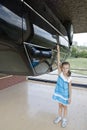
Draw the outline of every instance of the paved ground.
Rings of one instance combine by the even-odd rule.
[[[22,83],[20,83],[18,84],[0,91],[0,130],[62,130],[63,128],[61,128],[61,124],[54,125],[53,122],[54,119],[57,115],[57,103],[52,100],[51,98],[54,90],[55,84],[52,84],[44,83],[43,86],[41,82],[36,82],[26,81]],[[69,110],[68,114],[68,118],[69,122],[67,128],[64,128],[66,130],[86,130],[87,128],[87,89],[75,88],[73,88],[72,98],[72,102],[68,109]]]

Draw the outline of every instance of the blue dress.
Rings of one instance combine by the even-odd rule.
[[[67,105],[68,104],[69,94],[69,82],[71,81],[71,77],[68,77],[68,79],[65,78],[63,74],[64,73],[61,73],[58,78],[57,81],[54,93],[52,98],[54,99],[52,100],[55,100],[60,103],[64,105]]]

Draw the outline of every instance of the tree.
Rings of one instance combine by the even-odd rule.
[[[71,55],[73,57],[78,57],[78,50],[76,46],[72,46]]]

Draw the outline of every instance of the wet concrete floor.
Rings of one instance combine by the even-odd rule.
[[[61,129],[70,130],[86,130],[87,128],[87,89],[73,87],[72,96],[72,102],[68,107],[68,126],[65,128],[61,128],[61,124],[56,124],[58,125],[53,124],[53,121],[57,115],[57,104],[56,102],[52,100],[52,95],[54,91],[55,84],[51,84],[38,82],[32,81],[26,80],[28,81],[23,82],[13,86],[0,91],[0,130],[63,130]]]

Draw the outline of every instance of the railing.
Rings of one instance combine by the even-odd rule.
[[[87,75],[85,75],[74,73],[72,71],[74,70],[87,71],[87,69],[71,69],[72,74],[72,86],[76,87],[87,88]],[[56,74],[55,72],[53,73],[48,73],[47,76],[48,74],[51,78],[52,76],[52,78],[47,79],[48,75],[46,78],[46,75],[44,79],[44,75],[40,76],[39,78],[35,77],[28,77],[29,80],[40,81],[40,82],[53,83],[54,83],[55,85],[56,81],[58,75],[56,71]],[[55,78],[54,80],[53,75],[57,77]]]

